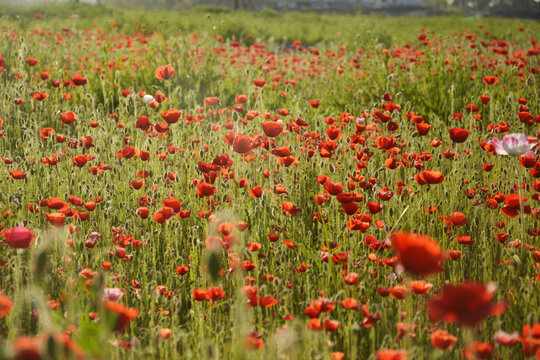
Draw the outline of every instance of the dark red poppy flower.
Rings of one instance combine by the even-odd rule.
[[[269,121],[265,122],[262,122],[261,124],[264,132],[266,136],[271,137],[275,137],[282,133],[283,129],[283,127],[281,123],[273,121]]]
[[[318,108],[321,104],[322,103],[318,100],[310,100],[309,102],[311,107],[314,108]]]
[[[196,185],[198,190],[197,193],[198,197],[207,197],[213,195],[218,190],[213,186],[205,182],[202,182]]]
[[[260,88],[265,87],[266,85],[266,80],[261,78],[258,78],[253,80],[254,85]]]
[[[443,287],[442,292],[434,296],[429,300],[428,307],[428,316],[431,321],[442,321],[446,323],[456,323],[463,326],[473,327],[479,324],[489,316],[498,315],[502,314],[506,309],[506,303],[501,303],[493,304],[492,300],[495,294],[496,285],[492,283],[486,285],[484,284],[465,281],[465,282],[456,285],[450,284]]]
[[[458,143],[462,143],[466,141],[470,133],[470,131],[464,129],[458,128],[453,128],[449,130],[450,139],[451,138],[453,142]]]
[[[28,65],[33,67],[34,66],[38,63],[38,60],[34,58],[26,58],[25,60]]]
[[[423,136],[427,134],[431,128],[431,125],[428,124],[424,122],[416,124],[417,132],[418,130],[419,135]]]
[[[262,195],[263,191],[263,187],[260,185],[256,186],[255,186],[249,189],[249,196],[255,198],[260,198]]]
[[[74,86],[81,86],[86,85],[87,81],[86,79],[79,74],[77,74],[71,78],[71,84]]]

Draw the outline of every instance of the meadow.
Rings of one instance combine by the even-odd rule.
[[[1,8],[0,16],[0,359],[513,359],[540,358],[540,90],[540,21],[465,17],[391,17],[351,14],[251,13],[208,7],[179,12],[136,10],[70,4]]]

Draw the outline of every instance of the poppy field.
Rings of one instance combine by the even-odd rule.
[[[216,7],[169,12],[59,4],[48,7],[3,8],[0,16],[0,359],[540,359],[540,50],[538,21],[460,17],[401,17],[231,12]]]

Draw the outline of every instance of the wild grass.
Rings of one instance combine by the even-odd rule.
[[[533,188],[535,180],[517,159],[489,154],[478,143],[500,136],[489,125],[507,121],[511,132],[538,137],[538,123],[528,126],[518,120],[519,98],[527,99],[530,114],[539,114],[537,35],[540,24],[534,21],[456,17],[407,17],[230,12],[206,8],[180,12],[134,10],[76,5],[52,5],[45,7],[7,7],[0,9],[0,52],[5,62],[0,78],[1,157],[14,161],[0,163],[0,227],[26,226],[37,234],[30,249],[16,250],[0,244],[0,290],[14,302],[13,310],[1,321],[0,357],[10,358],[17,337],[66,332],[89,358],[167,359],[172,358],[239,359],[326,359],[342,351],[347,359],[374,359],[378,349],[406,349],[410,359],[459,359],[470,341],[492,342],[496,355],[502,359],[524,358],[520,345],[504,346],[492,341],[496,331],[519,332],[525,324],[539,323],[540,296],[538,270],[538,191]],[[444,250],[462,250],[460,260],[444,262],[444,272],[427,279],[434,286],[426,296],[411,294],[403,300],[377,295],[377,287],[409,283],[414,277],[369,260],[369,254],[388,259],[394,255],[391,249],[376,251],[363,243],[369,234],[382,241],[397,229],[420,232],[436,239]],[[509,303],[507,311],[471,330],[429,321],[426,311],[427,300],[447,283],[458,283],[465,279],[498,285],[495,299]],[[245,136],[261,134],[262,113],[280,117],[286,125],[301,117],[309,126],[276,136],[274,146],[288,146],[298,163],[285,168],[263,147],[255,148],[251,159],[235,152],[222,138],[228,134],[226,123]],[[316,206],[314,195],[326,192],[316,177],[327,174],[334,182],[353,183],[363,198],[358,212],[368,214],[367,202],[382,203],[383,211],[372,216],[385,222],[379,229],[373,222],[367,233],[347,230],[347,216],[335,198]],[[446,179],[442,184],[421,186],[413,178],[420,171],[411,166],[390,170],[384,165],[389,153],[375,146],[375,136],[395,136],[400,153],[432,153],[424,168],[442,172]],[[69,216],[62,228],[46,223],[47,199],[57,197],[66,202],[71,195],[87,201],[103,197],[86,222]],[[126,293],[120,302],[141,312],[123,332],[112,332],[114,321],[102,307],[103,287],[119,287]],[[196,213],[209,210],[218,221],[250,224],[237,238],[232,251],[206,249],[205,238],[218,234],[216,226]],[[229,154],[233,165],[214,182],[217,192],[210,200],[198,197],[194,179],[203,179],[197,162],[209,163],[220,154]],[[486,206],[487,199],[497,193],[513,194],[521,182],[533,214],[510,218]],[[341,322],[337,332],[310,331],[305,307],[320,297],[335,300],[336,310],[323,316]],[[180,109],[184,116],[162,136],[150,136],[134,126],[139,116],[147,115],[151,123],[164,122],[159,114],[168,109]],[[181,201],[192,217],[157,223],[151,215],[171,196]],[[241,291],[247,277],[251,277],[261,296],[274,296],[277,305],[249,308]],[[342,132],[332,157],[320,157],[321,142],[327,139],[325,117],[336,118]],[[393,133],[371,115],[387,103],[382,97],[387,92],[401,108],[391,115],[400,128]],[[111,227],[121,227],[144,245],[126,248],[128,257],[117,258]],[[380,321],[365,329],[363,312],[344,309],[339,302],[349,297],[366,304],[372,314],[380,313]],[[451,350],[435,349],[429,335],[436,326],[459,338]],[[195,301],[193,290],[221,286],[226,299]],[[380,130],[363,134],[366,144],[350,144],[359,117]],[[118,158],[117,153],[127,144],[150,153],[150,160]],[[143,103],[138,92],[166,94],[168,100],[154,110]],[[266,346],[258,351],[245,351],[246,331],[259,332]],[[55,359],[72,356],[51,341],[44,343],[41,356]],[[238,94],[248,95],[244,110],[259,110],[261,115],[243,124],[246,114],[234,110]],[[427,136],[419,136],[408,115],[412,110],[432,126]],[[458,210],[468,217],[465,227],[449,228],[442,219]],[[69,80],[79,72],[87,81],[87,85],[52,87],[51,80]],[[457,127],[471,131],[467,142],[452,143],[447,130]],[[40,139],[40,130],[49,127],[68,138],[66,143]],[[147,220],[136,215],[143,195],[154,201]],[[156,67],[167,64],[177,71],[168,81],[155,78]],[[253,261],[256,269],[228,271],[234,258]],[[135,191],[130,184],[142,170],[149,173],[144,187]],[[281,202],[288,201],[302,209],[296,216],[283,215]],[[396,323],[415,324],[414,330],[398,341]],[[96,157],[79,169],[70,160],[81,153]],[[62,124],[60,114],[71,110],[78,116],[75,124]],[[355,271],[360,279],[354,286],[345,285],[342,274]],[[84,246],[92,231],[103,233],[94,248]],[[388,201],[380,201],[377,193],[386,186],[396,194]],[[340,246],[329,251],[330,262],[322,261],[322,248],[333,242]],[[264,189],[261,199],[248,196],[248,189],[261,184]],[[88,168],[106,163],[111,169],[92,176]],[[474,245],[458,245],[456,235],[471,235]],[[94,146],[86,149],[78,141],[83,136],[92,136]],[[496,41],[505,41],[507,54],[495,54]],[[13,180],[8,171],[23,170],[28,178]],[[346,266],[333,264],[332,256],[344,253]],[[50,167],[40,160],[57,154],[58,164]],[[50,94],[43,102],[32,99],[35,90]],[[186,122],[187,115],[204,115],[204,122]],[[498,76],[497,85],[483,84],[484,76]],[[91,282],[81,276],[83,268],[96,273]],[[258,90],[252,80],[266,78],[267,86]],[[504,230],[510,237],[500,244],[494,236]],[[181,277],[175,270],[179,265],[189,266],[189,272]],[[162,328],[173,330],[168,340],[158,335]],[[218,105],[204,105],[207,97],[219,97]],[[290,48],[295,39],[303,43],[305,51]],[[314,220],[314,212],[326,214],[328,222]],[[533,249],[508,246],[517,239]],[[32,68],[24,61],[31,56],[40,62]],[[259,251],[247,250],[250,242],[262,244]],[[477,104],[479,113],[467,112],[467,104]],[[357,168],[364,152],[369,159],[363,168]],[[277,185],[286,185],[287,193],[276,195]],[[280,234],[278,242],[269,242],[268,233]],[[165,286],[170,296],[155,293],[159,286]],[[45,304],[52,299],[61,304],[55,310]],[[288,238],[298,246],[293,250],[282,242]],[[38,204],[40,212],[29,212],[28,204]],[[438,207],[435,214],[425,214],[424,207]],[[435,137],[443,141],[440,147],[429,146]],[[237,186],[240,178],[248,179],[247,188]],[[313,109],[308,101],[321,100],[321,106]],[[471,188],[478,193],[470,200],[465,192]],[[482,171],[483,164],[494,164],[491,172]],[[491,97],[485,106],[479,99],[482,94]],[[279,109],[289,109],[290,115],[278,116]],[[98,320],[89,320],[89,312],[99,313]],[[103,261],[113,263],[109,271],[103,270]],[[350,180],[356,174],[365,177],[363,181]],[[430,44],[418,40],[425,33]],[[454,160],[443,155],[455,151]],[[39,79],[44,70],[51,78]],[[80,145],[69,148],[69,139]],[[294,271],[307,264],[306,272]],[[405,183],[400,195],[398,181]]]

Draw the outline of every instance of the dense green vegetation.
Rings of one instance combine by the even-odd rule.
[[[492,140],[513,133],[525,133],[527,147],[539,143],[539,21],[454,17],[408,17],[231,12],[221,8],[198,8],[182,12],[135,10],[66,4],[44,7],[5,7],[0,10],[0,216],[0,358],[248,359],[396,359],[523,358],[540,354],[539,228],[540,170],[538,146],[523,156],[501,156]],[[476,282],[471,291],[434,310],[445,285],[472,286],[464,280]],[[413,244],[411,253],[400,252],[398,229]],[[442,349],[438,330],[448,331],[449,349]]]

